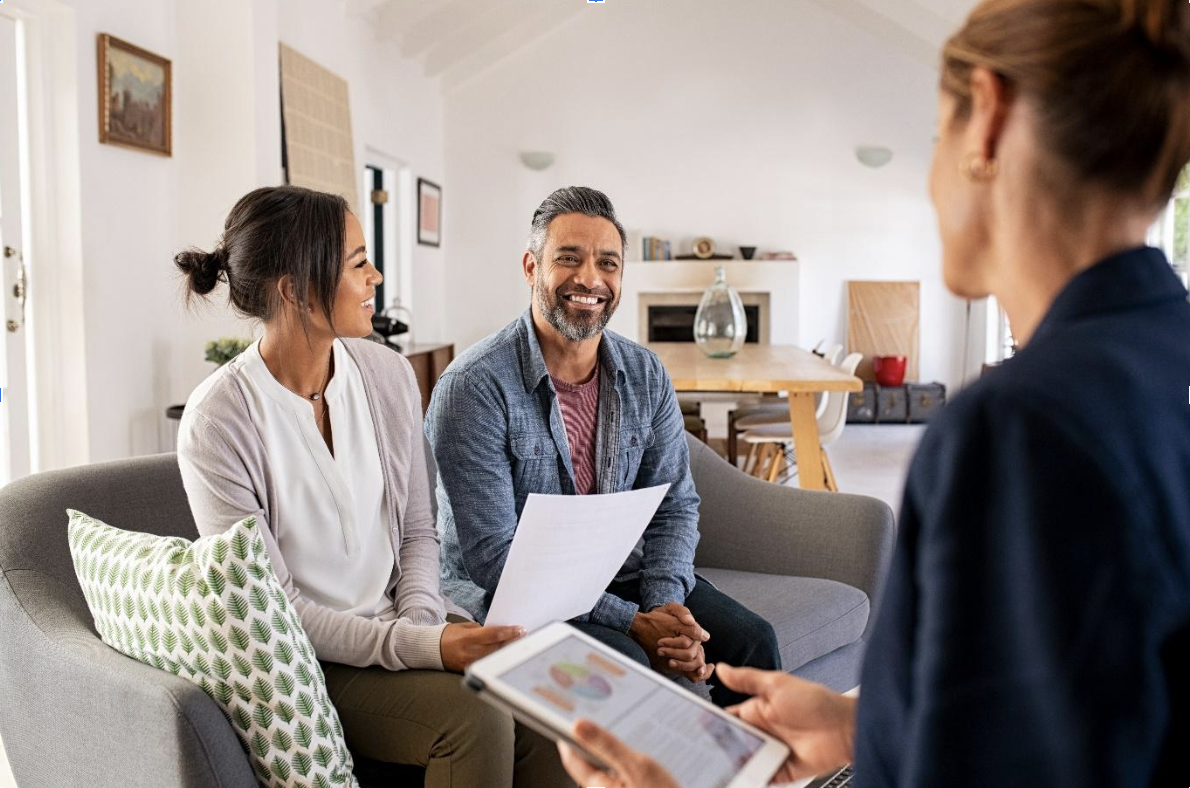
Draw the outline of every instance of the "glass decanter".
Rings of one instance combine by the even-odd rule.
[[[733,356],[744,343],[747,332],[747,319],[739,294],[726,282],[724,266],[716,266],[716,280],[704,293],[696,313],[694,324],[694,339],[704,353],[713,358],[723,358]]]

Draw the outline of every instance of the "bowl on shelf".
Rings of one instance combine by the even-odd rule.
[[[891,387],[898,387],[903,384],[907,360],[907,356],[874,356],[873,361],[873,370],[877,383],[882,386]]]
[[[754,246],[740,246],[739,249],[742,259],[747,260],[752,260],[757,248]]]

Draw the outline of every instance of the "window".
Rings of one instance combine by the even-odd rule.
[[[1181,173],[1170,202],[1149,232],[1148,243],[1164,250],[1175,270],[1186,283],[1190,271],[1190,164]]]

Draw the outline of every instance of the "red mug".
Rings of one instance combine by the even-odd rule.
[[[907,356],[874,356],[873,361],[873,369],[876,380],[879,385],[889,387],[897,387],[903,384],[907,360]]]

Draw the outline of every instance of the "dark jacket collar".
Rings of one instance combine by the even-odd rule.
[[[531,306],[521,315],[516,328],[522,375],[526,392],[532,392],[549,374],[536,333]],[[600,357],[601,369],[606,373],[611,373],[618,386],[624,375],[624,357],[621,346],[623,339],[613,332],[604,330],[600,344]]]
[[[1033,342],[1063,324],[1095,315],[1127,310],[1171,301],[1186,300],[1187,291],[1170,266],[1163,252],[1153,247],[1139,247],[1112,255],[1076,275],[1057,296],[1034,334]]]

